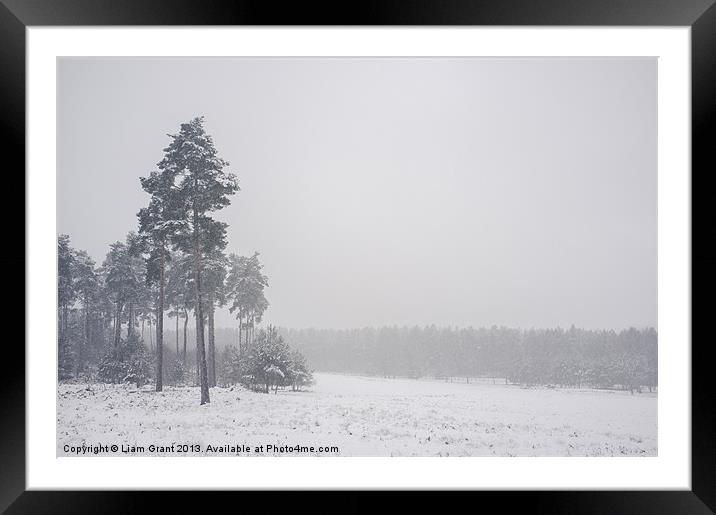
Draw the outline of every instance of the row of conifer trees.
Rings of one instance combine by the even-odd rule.
[[[227,224],[215,218],[215,213],[230,204],[230,199],[239,189],[237,177],[227,170],[229,163],[219,157],[211,136],[205,132],[203,116],[182,125],[164,150],[164,157],[147,177],[140,177],[141,188],[149,195],[148,204],[137,213],[137,231],[130,231],[125,240],[112,243],[103,262],[99,267],[86,252],[72,248],[68,234],[58,237],[58,375],[61,380],[91,371],[102,381],[133,381],[140,385],[153,377],[156,390],[161,392],[166,374],[165,363],[164,316],[174,318],[176,335],[175,359],[169,377],[184,376],[187,368],[187,328],[191,314],[194,321],[194,363],[197,373],[201,405],[210,401],[209,386],[215,386],[225,364],[217,362],[214,316],[216,308],[227,306],[238,322],[238,346],[249,350],[258,345],[256,328],[268,306],[263,290],[269,285],[257,252],[248,257],[227,253]],[[295,367],[263,363],[271,372],[243,369],[241,376],[252,374],[266,386],[266,374],[271,375],[271,387],[281,383],[274,375],[279,368],[286,377],[295,377]],[[262,332],[259,341],[276,334],[271,330]],[[308,383],[308,378],[296,379],[295,387]],[[179,343],[180,320],[183,327],[183,343]]]
[[[421,327],[389,327],[342,330],[326,329],[280,329],[281,333],[306,355],[316,369],[359,374],[372,374],[382,376],[460,378],[464,381],[482,377],[523,385],[547,385],[573,387],[621,388],[633,391],[658,387],[658,334],[654,328],[630,328],[619,331],[582,329],[573,326],[568,329],[519,329],[504,327],[471,328],[439,327],[432,325]]]

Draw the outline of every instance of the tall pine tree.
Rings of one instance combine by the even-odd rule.
[[[212,218],[211,214],[231,204],[228,198],[239,190],[235,175],[224,170],[230,164],[219,157],[211,136],[204,131],[204,117],[198,117],[181,125],[179,133],[171,136],[172,141],[165,151],[165,157],[159,165],[160,170],[167,170],[174,178],[176,210],[171,210],[178,229],[173,235],[175,243],[181,250],[191,255],[193,263],[197,350],[201,391],[201,405],[210,402],[204,333],[204,290],[202,283],[204,272],[204,257],[224,248],[226,244],[226,224]]]
[[[148,251],[148,281],[158,283],[158,291],[156,305],[156,383],[155,387],[156,391],[162,391],[163,385],[163,322],[165,307],[165,278],[166,262],[169,256],[167,247],[170,235],[177,226],[177,205],[175,201],[174,188],[175,173],[177,169],[168,154],[159,164],[159,171],[154,171],[147,177],[140,178],[142,188],[151,195],[148,207],[141,209],[138,214],[141,235]]]

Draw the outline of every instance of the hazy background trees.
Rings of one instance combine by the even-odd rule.
[[[427,327],[390,327],[347,330],[315,329],[279,329],[280,333],[306,356],[316,370],[404,377],[432,377],[466,381],[476,377],[496,378],[506,382],[527,385],[545,385],[579,387],[622,388],[636,391],[642,388],[652,389],[658,385],[658,335],[654,328],[631,328],[617,332],[612,330],[557,329],[539,329],[521,330],[502,327],[480,328]]]
[[[269,305],[265,292],[269,285],[258,251],[247,257],[227,251],[226,225],[212,215],[229,204],[231,196],[239,190],[237,180],[217,152],[200,116],[183,125],[172,138],[155,170],[139,181],[149,198],[148,204],[138,212],[138,232],[129,231],[124,240],[112,243],[99,267],[84,251],[72,247],[69,235],[58,235],[58,376],[60,380],[82,379],[115,382],[131,381],[140,386],[153,378],[157,392],[166,384],[195,384],[200,386],[200,403],[209,402],[209,387],[237,383],[265,392],[290,387],[295,391],[312,383],[311,369],[385,376],[455,378],[489,377],[523,385],[622,388],[634,391],[658,386],[657,330],[650,328],[620,330],[547,329],[403,327],[366,328],[351,330],[258,328]],[[216,328],[215,311],[225,306],[236,317],[236,328]],[[164,316],[174,319],[174,328],[164,328]]]
[[[209,350],[215,384],[225,385],[239,383],[260,391],[289,387],[296,390],[312,383],[311,369],[347,373],[468,381],[479,376],[521,385],[546,385],[570,387],[624,388],[632,391],[651,390],[658,386],[658,333],[652,328],[622,330],[548,329],[521,330],[509,328],[389,327],[346,330],[274,328],[254,331],[253,327],[268,304],[264,294],[268,281],[256,253],[249,257],[231,254],[225,260],[220,253],[207,260],[207,280],[204,284],[206,317],[211,312],[209,292],[213,292],[215,305],[225,302],[237,317],[236,328],[212,328]],[[58,237],[58,370],[61,381],[75,377],[92,377],[108,381],[145,381],[159,370],[148,365],[158,354],[139,331],[132,330],[132,317],[141,316],[156,327],[156,313],[141,300],[156,294],[140,276],[146,272],[146,262],[132,255],[126,242],[113,243],[102,266],[98,268],[84,252],[73,249],[68,236]],[[187,352],[187,340],[196,351],[197,324],[190,324],[189,314],[195,310],[191,256],[174,251],[167,270],[167,312],[182,322],[166,332],[166,340],[180,343],[164,347],[171,367],[163,369],[163,380],[169,384],[199,384],[197,352]]]
[[[323,371],[407,377],[429,377],[468,381],[477,377],[493,378],[507,383],[575,387],[621,388],[633,391],[651,390],[658,386],[658,334],[654,328],[632,328],[620,331],[571,328],[517,330],[510,328],[389,327],[346,330],[272,328],[254,332],[268,304],[264,293],[268,282],[257,252],[249,257],[215,251],[205,258],[204,315],[209,321],[209,385],[239,383],[258,390],[290,386],[296,390],[311,383],[310,367]],[[68,235],[58,236],[58,373],[60,380],[87,377],[110,382],[131,381],[140,384],[161,373],[163,382],[201,384],[200,359],[196,344],[199,339],[197,317],[190,326],[190,313],[197,314],[192,255],[173,250],[167,262],[166,312],[178,320],[173,329],[164,332],[175,345],[163,345],[172,367],[156,367],[163,353],[152,339],[152,327],[157,327],[158,312],[153,308],[158,289],[149,280],[148,262],[133,250],[138,236],[130,232],[124,242],[113,242],[102,265],[98,267],[84,251],[73,249]],[[214,328],[212,317],[214,308],[225,303],[237,318],[236,328]],[[138,319],[149,326],[149,332],[137,331]],[[192,353],[187,353],[187,341],[193,341]]]
[[[251,342],[255,325],[261,322],[264,313],[268,307],[268,303],[263,292],[268,285],[268,277],[262,272],[263,266],[259,260],[259,253],[255,252],[251,257],[240,256],[235,254],[230,254],[228,260],[229,268],[226,286],[226,295],[229,300],[229,311],[235,315],[239,325],[239,348],[245,343]]]

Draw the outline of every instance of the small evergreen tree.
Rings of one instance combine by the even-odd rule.
[[[175,359],[171,371],[171,379],[174,385],[182,384],[185,379],[185,369],[183,361],[180,359]]]

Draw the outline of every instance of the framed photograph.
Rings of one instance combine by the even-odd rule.
[[[6,270],[25,268],[25,348],[8,344],[8,400],[4,402],[0,507],[9,513],[88,512],[100,502],[134,513],[132,495],[111,490],[516,490],[552,511],[710,513],[715,508],[712,387],[707,378],[709,344],[699,333],[710,303],[691,300],[712,290],[716,255],[694,241],[697,228],[713,233],[706,208],[714,160],[708,133],[716,118],[716,8],[711,0],[679,2],[546,2],[537,10],[528,2],[365,3],[352,15],[309,4],[284,8],[253,3],[21,1],[1,0],[3,150],[25,174],[6,174],[27,192],[7,214],[25,213],[25,228],[10,222]]]

